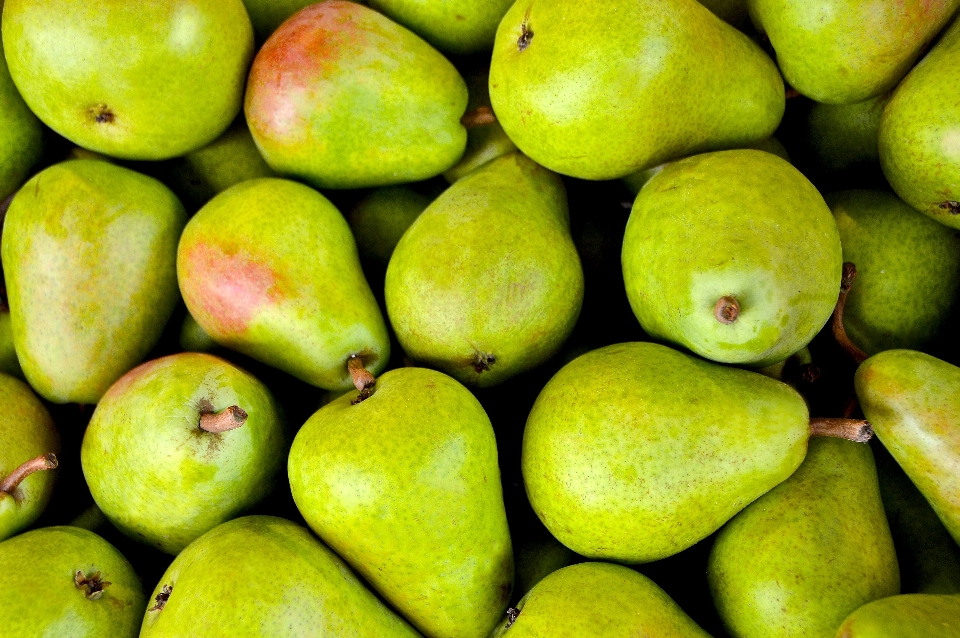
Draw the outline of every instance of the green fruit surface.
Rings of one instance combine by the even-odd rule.
[[[24,102],[12,80],[4,56],[0,50],[0,201],[13,193],[27,179],[30,170],[40,158],[43,148],[43,128],[40,122]]]
[[[406,186],[397,186],[376,189],[364,198],[350,211],[347,218],[357,242],[360,255],[385,265],[389,262],[394,249],[407,229],[431,202],[430,198],[417,192]]]
[[[411,29],[442,51],[462,55],[489,51],[493,46],[497,28],[503,16],[512,4],[514,0],[369,0],[370,6]]]
[[[960,600],[958,596],[912,594],[889,597],[869,603],[858,609],[845,620],[837,633],[835,638],[955,638],[960,635]]]
[[[829,171],[840,171],[863,164],[875,163],[879,161],[879,137],[880,123],[883,111],[890,98],[889,93],[865,101],[851,104],[813,104],[808,117],[808,138],[821,165]]]

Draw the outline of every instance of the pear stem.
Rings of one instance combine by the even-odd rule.
[[[0,492],[11,494],[27,476],[35,472],[58,468],[58,460],[54,453],[48,453],[29,460],[18,467],[0,482]]]
[[[734,323],[738,319],[740,312],[740,307],[738,301],[733,296],[722,296],[716,303],[714,309],[714,315],[718,322],[727,325]]]
[[[870,357],[849,339],[843,324],[843,315],[847,297],[857,276],[856,266],[852,263],[846,261],[843,265],[840,292],[837,303],[831,321],[831,328],[836,341],[858,364]]]
[[[470,129],[492,124],[498,122],[491,108],[487,106],[480,106],[474,110],[466,112],[461,119],[461,123],[465,128]]]
[[[810,425],[810,437],[826,437],[843,438],[854,442],[867,443],[873,436],[872,426],[868,421],[864,420],[833,418],[811,418]]]
[[[376,382],[376,378],[365,368],[362,359],[357,355],[351,355],[347,361],[347,368],[354,384],[360,395],[354,404],[358,403],[370,397],[373,393]]]
[[[221,433],[236,429],[244,425],[248,417],[247,413],[237,405],[232,405],[219,412],[209,412],[200,414],[200,420],[199,427],[207,432],[216,433]]]

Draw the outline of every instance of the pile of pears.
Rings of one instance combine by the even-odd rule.
[[[960,638],[960,0],[178,0],[0,0],[0,573],[0,638],[320,637],[533,638]]]

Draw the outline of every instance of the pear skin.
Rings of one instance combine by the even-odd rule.
[[[948,595],[907,594],[896,596],[892,596],[871,602],[856,610],[845,620],[836,634],[836,638],[955,638],[960,635],[960,597]]]
[[[12,80],[4,57],[0,50],[0,201],[12,194],[27,178],[31,169],[40,159],[43,149],[43,128],[39,120],[30,110],[24,102]]]
[[[358,251],[363,258],[370,259],[384,266],[388,264],[394,249],[404,233],[430,203],[432,199],[406,186],[397,186],[376,189],[366,196],[351,209],[346,217],[357,242]]]
[[[837,105],[817,103],[813,105],[808,116],[807,129],[808,140],[820,165],[828,171],[837,172],[859,166],[879,163],[879,137],[880,123],[883,111],[891,96],[889,93],[858,103]]]
[[[512,0],[369,0],[369,5],[415,32],[442,51],[459,55],[487,52],[493,47],[496,30],[503,16],[512,4]]]

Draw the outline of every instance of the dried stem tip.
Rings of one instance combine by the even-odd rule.
[[[233,405],[218,412],[201,413],[199,427],[207,432],[216,433],[226,432],[241,427],[246,422],[248,415],[245,411],[238,406]]]
[[[487,106],[480,106],[474,110],[466,112],[461,119],[461,123],[465,128],[470,129],[495,123],[497,120],[491,108]]]
[[[734,297],[728,296],[724,296],[718,300],[714,308],[714,315],[718,322],[727,325],[734,323],[740,315],[740,307],[738,302]]]
[[[75,584],[77,588],[82,590],[87,598],[91,600],[96,600],[102,597],[104,589],[112,584],[111,582],[102,580],[100,571],[95,572],[89,577],[85,576],[82,571],[77,571],[75,575]]]
[[[356,388],[360,393],[359,399],[356,403],[365,399],[372,395],[376,380],[374,376],[365,368],[361,358],[357,355],[353,355],[348,358],[347,365],[349,373]]]
[[[12,493],[26,477],[35,472],[45,470],[54,469],[58,467],[58,460],[54,453],[48,453],[29,460],[18,467],[0,482],[0,492]]]
[[[864,420],[833,418],[815,418],[810,420],[810,436],[825,436],[846,439],[855,442],[866,443],[873,437],[873,430],[871,425],[868,421]]]
[[[846,261],[843,265],[840,291],[837,303],[831,321],[831,328],[836,341],[857,363],[864,361],[869,356],[855,344],[851,341],[845,330],[843,323],[843,317],[846,300],[857,275],[856,266],[852,263]]]

